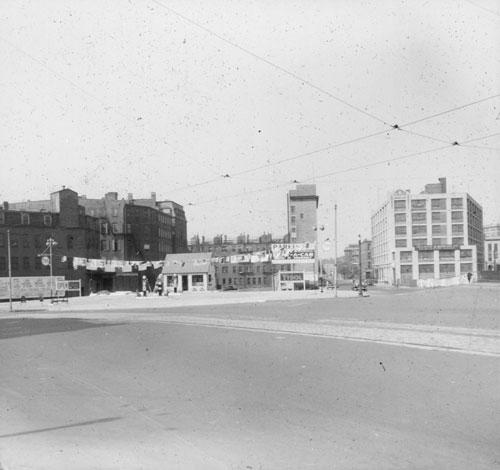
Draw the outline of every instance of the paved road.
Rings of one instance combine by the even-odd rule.
[[[493,469],[499,467],[499,356],[493,347],[498,334],[498,289],[458,291],[445,290],[358,299],[302,299],[173,308],[154,308],[156,301],[140,303],[140,308],[81,308],[6,314],[0,321],[2,369],[0,388],[0,461],[5,470],[30,469],[299,469],[406,468]],[[428,348],[404,338],[411,333],[418,339],[435,340]],[[378,335],[399,335],[399,343],[388,343]],[[462,350],[446,346],[446,341],[462,340]],[[420,311],[425,321],[411,321]],[[363,332],[372,337],[353,338]]]

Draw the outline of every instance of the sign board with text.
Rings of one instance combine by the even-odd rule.
[[[315,256],[315,247],[314,243],[300,243],[296,244],[271,244],[272,262],[274,264],[299,263],[313,263]]]
[[[55,294],[57,282],[60,282],[65,280],[64,276],[53,276],[52,278],[48,276],[37,276],[33,277],[12,277],[12,298],[17,299],[23,297],[30,298],[49,297],[51,293]],[[2,277],[0,280],[0,299],[9,299],[9,277]],[[52,280],[52,287],[51,284],[51,278]]]

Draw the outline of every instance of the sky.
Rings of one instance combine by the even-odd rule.
[[[43,200],[64,186],[90,198],[99,198],[109,191],[144,199],[155,191],[158,200],[172,200],[184,206],[188,222],[188,237],[248,234],[254,239],[266,232],[280,238],[287,232],[286,194],[298,184],[316,184],[319,197],[318,223],[324,227],[318,241],[334,238],[336,204],[338,248],[371,236],[370,217],[394,189],[418,191],[446,176],[449,192],[467,192],[483,206],[485,224],[500,223],[500,4],[495,0],[404,1],[388,0],[210,0],[86,0],[3,0],[0,21],[0,152],[0,201]]]

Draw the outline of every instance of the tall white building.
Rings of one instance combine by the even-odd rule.
[[[455,278],[459,281],[464,281],[470,272],[476,279],[478,268],[482,269],[484,257],[483,220],[481,207],[468,193],[446,193],[446,178],[441,178],[438,184],[426,184],[425,191],[419,194],[412,194],[408,191],[402,190],[395,191],[372,216],[372,251],[374,276],[381,282],[404,285],[417,285],[419,280],[425,280]]]

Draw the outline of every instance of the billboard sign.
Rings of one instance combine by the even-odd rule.
[[[35,277],[12,277],[12,298],[16,299],[23,297],[29,298],[50,297],[51,291],[55,294],[57,282],[63,281],[65,280],[64,276],[53,276],[52,278],[48,276],[39,276]],[[9,298],[9,277],[2,277],[0,280],[0,298],[5,299]],[[51,285],[51,278],[52,280],[52,288]]]
[[[315,247],[314,243],[301,243],[297,244],[271,244],[272,263],[276,264],[293,263],[310,263],[314,262],[315,254]]]

